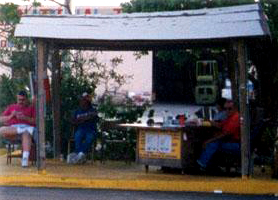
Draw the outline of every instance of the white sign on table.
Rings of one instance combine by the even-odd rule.
[[[153,152],[170,153],[171,153],[172,148],[172,139],[171,135],[167,135],[163,134],[163,135],[156,134],[152,134],[146,133],[145,150],[146,151]]]

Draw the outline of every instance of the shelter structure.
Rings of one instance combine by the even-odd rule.
[[[43,81],[47,65],[52,68],[53,102],[54,130],[56,137],[56,144],[59,144],[59,134],[60,130],[59,126],[59,89],[58,85],[60,63],[59,52],[62,49],[114,50],[152,50],[203,47],[203,48],[223,46],[227,47],[229,58],[229,67],[233,73],[236,87],[236,91],[233,91],[233,97],[240,103],[241,137],[242,177],[247,177],[250,173],[250,143],[248,127],[248,121],[246,86],[247,79],[246,74],[247,53],[246,49],[248,44],[262,42],[270,39],[270,34],[266,19],[261,8],[260,4],[250,4],[248,5],[183,11],[144,13],[124,14],[109,16],[102,15],[86,16],[41,16],[37,15],[29,16],[23,16],[15,31],[15,36],[33,38],[37,46],[37,63],[36,72],[37,88],[36,92],[37,96],[37,124],[39,133],[37,144],[39,148],[38,161],[38,170],[45,170],[45,128],[44,117],[45,93],[43,85]]]

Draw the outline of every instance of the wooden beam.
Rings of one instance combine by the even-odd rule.
[[[241,136],[241,165],[242,177],[243,179],[249,177],[250,173],[250,135],[248,129],[248,124],[249,122],[248,117],[247,96],[246,88],[247,84],[247,80],[246,59],[246,51],[245,44],[243,40],[241,40],[237,42],[238,57],[239,71],[239,90],[240,118],[240,122],[241,128],[240,126]]]
[[[238,101],[239,95],[238,84],[238,68],[236,58],[236,51],[237,49],[236,44],[234,41],[230,43],[228,50],[228,67],[229,77],[231,81],[232,94],[232,98],[234,102],[239,103]]]
[[[54,50],[52,53],[52,61],[51,59],[52,65],[52,69],[51,67],[52,75],[52,85],[51,83],[52,89],[52,103],[53,123],[53,140],[54,154],[54,158],[59,158],[59,157],[61,153],[61,121],[60,114],[61,116],[60,105],[61,101],[60,92],[60,80],[61,76],[60,72],[61,60],[59,53],[59,50]]]
[[[114,50],[119,51],[134,51],[149,50],[147,51],[156,50],[165,50],[174,49],[181,48],[179,49],[194,48],[205,48],[205,47],[209,48],[223,46],[227,46],[227,40],[220,39],[200,40],[196,41],[192,40],[148,40],[139,40],[127,41],[123,40],[119,41],[103,40],[100,41],[96,40],[82,40],[72,39],[74,40],[66,39],[60,39],[58,40],[53,40],[58,49],[64,49],[95,50],[106,51],[104,50],[110,51]],[[48,40],[51,41],[51,39]]]
[[[43,80],[45,74],[46,66],[46,57],[47,59],[46,52],[46,45],[43,40],[38,40],[37,43],[37,95],[36,109],[37,117],[37,121],[38,137],[37,148],[38,152],[37,157],[37,164],[38,170],[39,172],[43,172],[46,168],[45,163],[46,154],[45,153],[45,93],[44,89]]]
[[[277,178],[278,180],[278,141],[277,139],[274,145],[274,167],[273,174],[273,178]],[[276,128],[276,138],[278,138],[278,128]]]

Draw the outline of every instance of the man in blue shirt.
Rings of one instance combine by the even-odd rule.
[[[86,155],[84,154],[88,153],[91,148],[92,142],[96,139],[97,131],[97,119],[98,117],[96,108],[91,104],[90,99],[89,99],[87,94],[81,96],[81,98],[79,104],[79,108],[74,112],[74,116],[73,117],[72,122],[75,127],[74,139],[75,143],[75,152],[77,155],[76,159],[76,163],[82,163],[86,162]]]

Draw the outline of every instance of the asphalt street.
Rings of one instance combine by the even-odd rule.
[[[278,200],[278,197],[273,196],[251,195],[243,195],[221,194],[208,193],[176,192],[167,192],[145,191],[134,191],[112,190],[81,189],[63,189],[39,188],[17,187],[0,187],[0,199],[3,200],[172,200],[170,199],[177,200]]]

